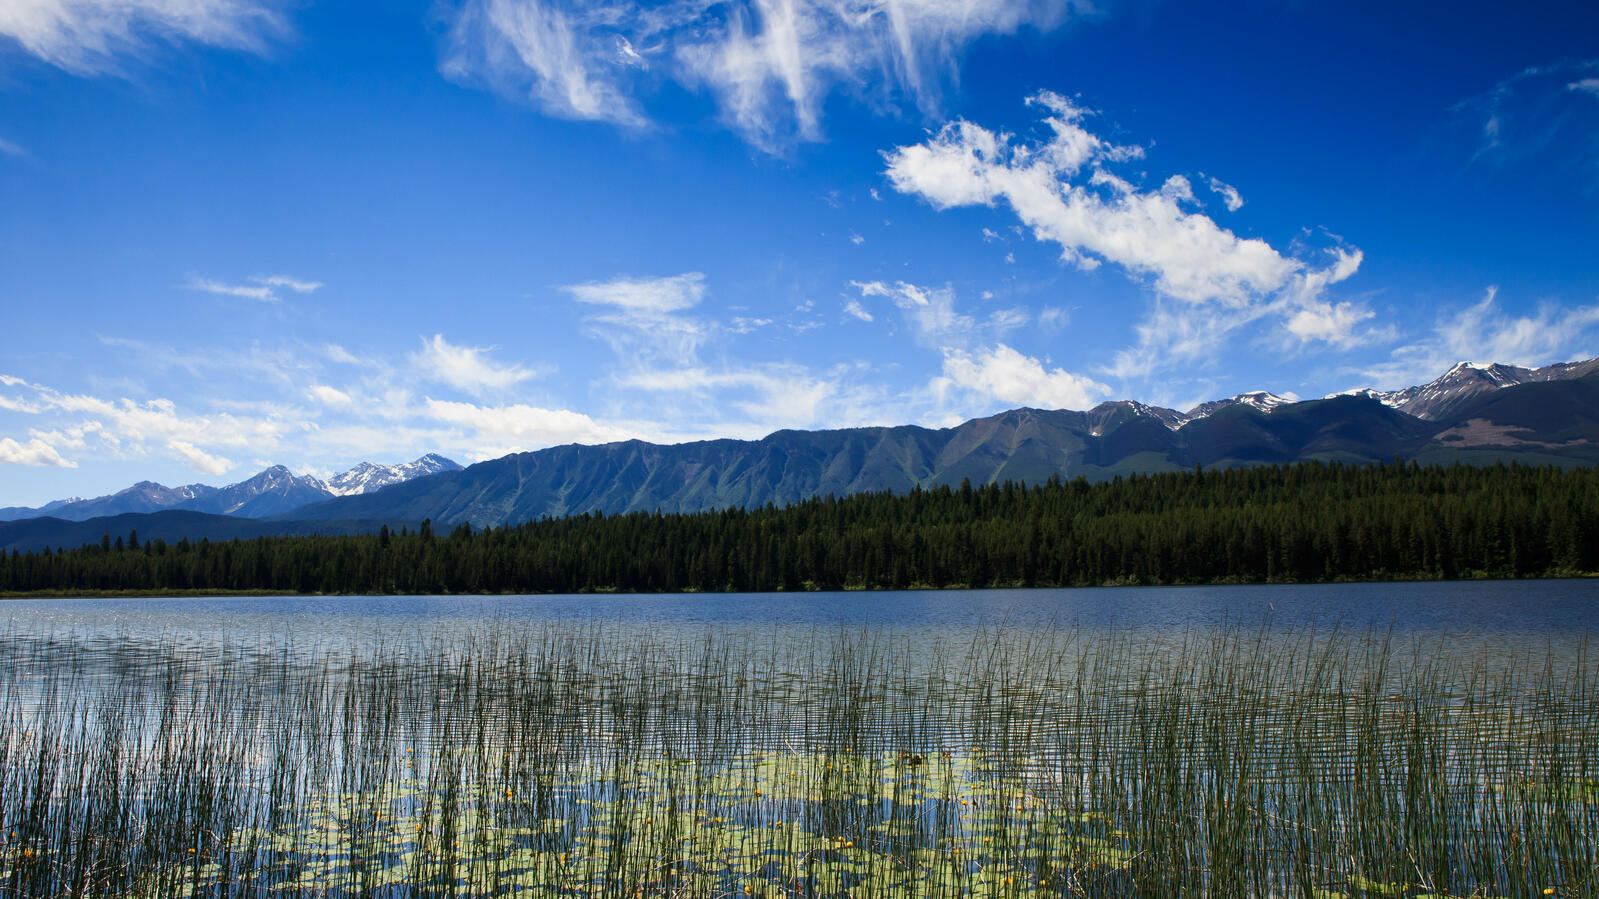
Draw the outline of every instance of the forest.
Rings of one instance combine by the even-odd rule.
[[[98,544],[0,556],[0,592],[10,595],[152,592],[380,594],[746,591],[1250,583],[1573,576],[1599,572],[1599,470],[1514,465],[1429,467],[1397,460],[1381,465],[1314,463],[1123,477],[1100,483],[1055,478],[1041,485],[994,484],[818,498],[782,508],[733,509],[693,514],[582,515],[485,528],[421,526],[360,536],[264,538],[229,542],[140,540],[137,534],[106,534]]]

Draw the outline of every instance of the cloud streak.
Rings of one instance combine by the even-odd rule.
[[[251,276],[246,284],[230,284],[215,280],[193,276],[188,283],[188,289],[220,295],[237,297],[271,303],[281,302],[277,291],[281,288],[304,294],[313,292],[323,286],[320,282],[314,282],[283,275]]]
[[[1426,382],[1461,361],[1497,362],[1531,367],[1599,355],[1599,304],[1565,308],[1546,303],[1530,316],[1505,313],[1497,302],[1498,287],[1490,286],[1479,302],[1439,314],[1428,337],[1397,348],[1389,361],[1361,370],[1361,375],[1379,388],[1396,388]]]
[[[1027,26],[1049,31],[1069,19],[1092,14],[1093,5],[1075,0],[862,0],[677,0],[661,4],[628,3],[598,6],[575,0],[466,0],[451,10],[449,39],[441,68],[446,76],[524,98],[553,115],[643,128],[649,121],[637,96],[669,80],[713,95],[724,121],[755,145],[774,152],[794,141],[820,140],[822,108],[827,97],[841,89],[879,106],[904,100],[929,114],[939,107],[942,85],[956,69],[961,50],[984,35],[1011,34]]]
[[[518,364],[496,364],[489,359],[490,348],[462,346],[449,343],[441,334],[435,334],[431,340],[424,338],[422,350],[412,356],[411,360],[429,379],[452,386],[475,395],[506,390],[535,376],[534,372]],[[325,401],[329,397],[325,394],[320,398]]]
[[[188,43],[260,53],[289,30],[279,2],[254,2],[247,0],[10,0],[0,5],[0,36],[12,39],[24,51],[53,66],[80,75],[121,72],[124,59],[146,57],[158,45]]]

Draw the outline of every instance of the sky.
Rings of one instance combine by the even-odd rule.
[[[678,0],[650,4],[546,0],[331,2],[315,0],[4,0],[0,23],[0,506],[110,493],[136,482],[230,484],[274,463],[316,475],[438,452],[464,463],[570,442],[757,438],[775,430],[914,423],[938,428],[1018,406],[1080,409],[1129,398],[1179,409],[1257,388],[1300,398],[1426,382],[1461,360],[1535,365],[1599,355],[1599,4],[1569,3],[1130,2],[1079,0]]]

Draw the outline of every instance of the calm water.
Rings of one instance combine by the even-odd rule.
[[[992,631],[1064,630],[1134,632],[1157,639],[1222,627],[1280,632],[1391,631],[1397,636],[1449,640],[1496,650],[1541,651],[1583,644],[1590,633],[1599,633],[1599,579],[1436,583],[752,594],[596,595],[460,597],[314,597],[25,600],[0,603],[0,633],[16,638],[47,637],[116,642],[175,639],[195,645],[281,643],[320,649],[453,637],[491,627],[526,625],[598,630],[612,636],[693,637],[715,632],[779,640],[838,630],[867,630],[918,640],[961,640]]]

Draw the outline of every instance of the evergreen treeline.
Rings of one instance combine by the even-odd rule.
[[[365,536],[267,538],[227,542],[140,542],[136,533],[67,551],[0,555],[0,591],[251,591],[370,593],[793,590],[808,589],[1318,581],[1322,580],[1555,576],[1599,571],[1599,470],[1544,467],[1424,467],[1399,463],[1373,466],[1315,463],[1224,471],[1132,476],[1094,485],[1080,480],[1025,487],[1008,484],[814,499],[790,507],[683,514],[586,515],[474,531],[464,524],[445,536],[430,528]]]

